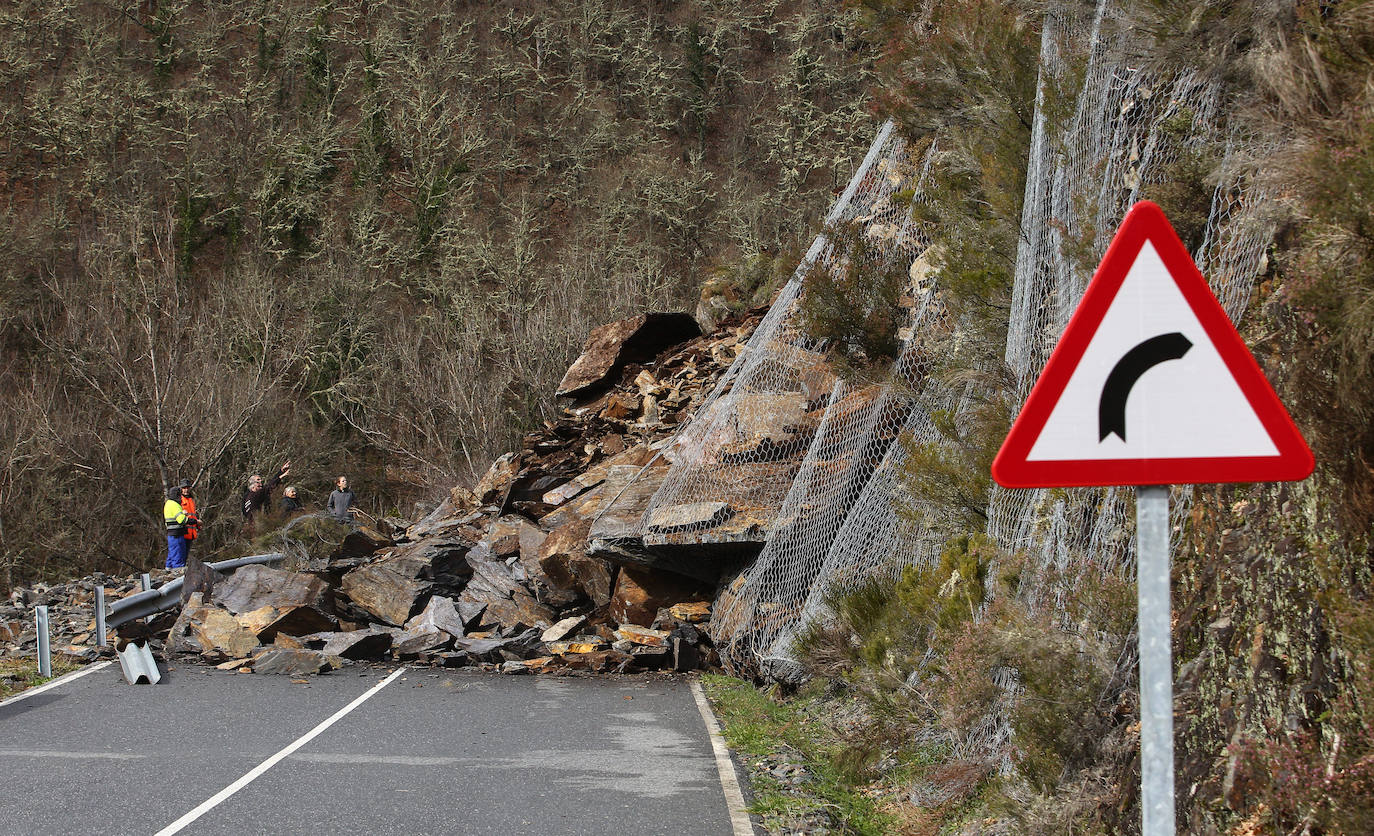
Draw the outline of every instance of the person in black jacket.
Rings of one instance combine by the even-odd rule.
[[[271,479],[264,482],[263,476],[258,473],[251,476],[242,496],[241,505],[245,529],[252,529],[255,515],[267,509],[269,505],[271,492],[290,471],[290,460],[280,466],[278,471]]]
[[[303,506],[298,497],[297,487],[293,486],[287,486],[283,491],[283,497],[280,503],[280,507],[284,517],[303,511]]]

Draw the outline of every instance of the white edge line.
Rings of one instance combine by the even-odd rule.
[[[79,670],[71,672],[48,682],[40,686],[28,689],[18,694],[0,702],[0,708],[23,700],[109,666],[113,662],[108,660],[86,666]]]
[[[747,811],[735,768],[727,746],[721,734],[719,724],[707,700],[699,681],[691,680],[690,687],[710,738],[721,783],[729,811],[734,836],[754,836],[754,827]]]
[[[407,668],[401,667],[301,737],[269,758],[209,799],[158,832],[155,836],[169,836],[181,830],[266,772],[276,764],[306,744],[400,676]]]

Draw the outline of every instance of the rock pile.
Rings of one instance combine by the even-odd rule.
[[[655,553],[609,535],[645,508],[649,496],[668,466],[661,452],[732,361],[759,320],[755,311],[704,337],[686,314],[651,314],[597,328],[558,389],[570,401],[560,419],[525,437],[522,450],[501,456],[471,490],[455,488],[438,508],[414,525],[391,521],[354,530],[318,517],[298,518],[272,547],[292,555],[282,569],[253,565],[203,584],[175,611],[121,631],[128,638],[142,631],[168,654],[194,654],[223,668],[294,674],[319,672],[354,660],[386,658],[446,666],[483,665],[511,673],[565,670],[606,671],[703,668],[718,663],[705,629],[718,583],[719,569],[704,570],[679,553]],[[8,607],[0,608],[0,653],[32,652],[32,605],[46,603],[53,609],[54,649],[92,656],[93,584],[89,582],[16,591]],[[101,578],[110,601],[139,590],[135,581]]]

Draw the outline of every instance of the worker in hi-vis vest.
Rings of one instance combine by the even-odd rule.
[[[178,498],[181,507],[192,519],[192,523],[188,525],[184,538],[186,542],[187,557],[189,558],[189,552],[194,540],[198,537],[199,532],[196,502],[193,494],[192,485],[189,479],[182,479],[179,483],[180,494]]]
[[[168,551],[165,568],[180,568],[185,566],[189,541],[185,538],[189,525],[200,523],[198,519],[185,511],[180,501],[182,491],[179,485],[168,490],[164,508],[164,519],[167,537]]]

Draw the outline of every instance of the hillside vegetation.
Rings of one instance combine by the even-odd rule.
[[[182,2],[104,3],[19,1],[0,11],[0,383],[0,585],[99,568],[145,567],[161,561],[160,493],[178,478],[194,478],[213,548],[238,534],[238,495],[247,477],[291,458],[308,505],[320,506],[336,472],[349,472],[366,508],[385,512],[467,480],[552,409],[552,390],[592,326],[647,309],[694,308],[702,281],[720,271],[749,285],[768,280],[777,254],[793,250],[845,180],[876,121],[861,107],[875,51],[853,12],[831,4],[585,0],[569,3]]]
[[[1371,598],[1371,525],[1374,521],[1373,249],[1374,5],[1366,2],[1226,4],[1173,0],[1115,4],[1117,10],[1094,20],[1094,3],[871,1],[862,4],[886,48],[879,66],[881,103],[913,141],[935,149],[915,214],[929,224],[941,290],[958,335],[936,365],[940,379],[967,384],[972,395],[957,415],[935,415],[942,441],[912,448],[903,482],[924,509],[920,523],[950,532],[939,561],[831,598],[832,619],[816,623],[797,644],[810,680],[797,702],[803,715],[836,717],[822,761],[888,802],[889,827],[920,834],[1139,833],[1139,737],[1133,569],[1097,554],[1007,555],[989,535],[989,466],[1020,400],[1004,355],[1037,90],[1050,135],[1068,120],[1087,64],[1084,43],[1053,43],[1064,57],[1062,72],[1048,73],[1038,62],[1046,13],[1133,32],[1141,47],[1129,65],[1167,78],[1186,72],[1215,85],[1231,143],[1167,124],[1159,141],[1175,144],[1171,160],[1140,192],[1163,206],[1189,247],[1199,246],[1216,185],[1238,170],[1267,195],[1262,214],[1275,231],[1241,322],[1242,333],[1314,449],[1318,472],[1301,484],[1202,486],[1174,537],[1177,804],[1180,832],[1203,834],[1360,834],[1374,829],[1374,602]],[[1071,240],[1062,255],[1086,280],[1100,254]],[[833,317],[812,315],[813,335],[843,340]]]

